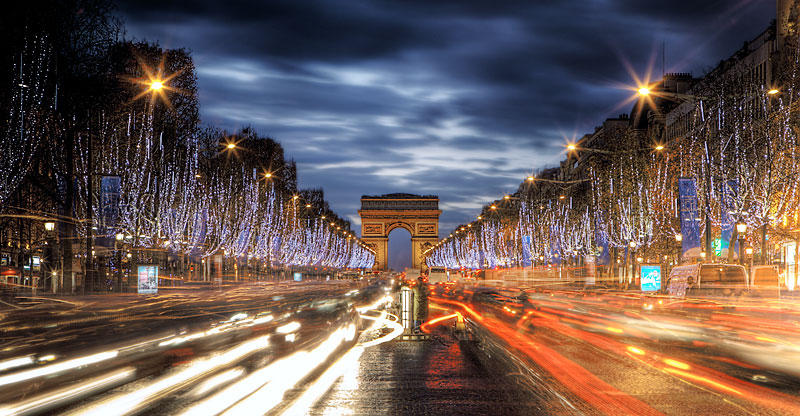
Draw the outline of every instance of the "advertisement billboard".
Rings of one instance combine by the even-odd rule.
[[[660,265],[650,265],[642,264],[640,267],[640,277],[641,275],[640,283],[642,291],[657,291],[661,289],[661,279],[662,273]]]
[[[138,294],[156,294],[158,287],[158,266],[146,265],[148,266],[138,266],[137,280]]]

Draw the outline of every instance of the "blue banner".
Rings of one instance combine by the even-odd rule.
[[[720,193],[721,210],[720,214],[721,224],[720,249],[723,250],[728,248],[729,244],[735,224],[734,218],[730,213],[736,209],[734,203],[738,190],[738,184],[736,180],[729,180],[722,183]],[[738,252],[738,242],[735,242],[734,252]]]
[[[119,216],[119,210],[121,186],[120,176],[103,176],[101,179],[100,194],[101,226],[102,234],[111,231],[116,232],[117,223]]]
[[[600,229],[600,220],[596,218],[595,223],[595,239],[597,258],[596,265],[610,265],[610,255],[608,237],[606,232]]]
[[[700,229],[699,225],[700,219],[698,208],[698,202],[695,183],[695,179],[685,178],[678,179],[679,207],[679,213],[682,241],[682,255],[686,256],[689,251],[695,249],[698,253],[692,257],[697,257],[701,246]]]
[[[522,264],[525,268],[531,266],[531,237],[526,235],[527,236],[522,236],[521,240],[522,250]]]

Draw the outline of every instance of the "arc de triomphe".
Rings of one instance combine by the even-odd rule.
[[[422,253],[438,242],[438,225],[439,217],[442,211],[438,209],[438,196],[429,195],[425,196],[401,193],[374,196],[361,196],[361,208],[358,212],[361,218],[361,236],[363,241],[375,251],[374,270],[386,270],[387,266],[388,246],[388,237],[390,232],[398,227],[405,228],[411,235],[412,251],[412,268],[423,269]]]

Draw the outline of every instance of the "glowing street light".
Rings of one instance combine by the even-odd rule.
[[[640,96],[648,96],[651,92],[649,88],[645,87],[642,87],[637,90],[637,91]]]
[[[675,237],[675,241],[677,242],[681,242],[683,238],[682,235],[683,234],[676,234]]]
[[[769,89],[771,90],[767,91],[767,94],[772,95],[778,94],[780,91],[777,89]]]
[[[48,221],[44,223],[44,226],[45,230],[49,232],[54,230],[55,224],[55,222],[49,221]]]
[[[124,239],[125,235],[122,233],[118,233],[115,235],[115,239],[118,241],[122,241]]]
[[[573,151],[577,149],[577,146],[574,144],[569,144],[565,147],[570,151]]]
[[[655,146],[655,150],[660,151],[664,150],[665,148],[664,146],[659,144]]]
[[[159,80],[154,80],[156,81],[151,82],[149,88],[153,91],[159,91],[164,88],[164,86],[163,82]]]
[[[234,143],[228,143],[226,146],[227,149],[231,149],[231,150],[236,148],[236,144]]]

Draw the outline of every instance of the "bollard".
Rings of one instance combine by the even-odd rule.
[[[414,314],[414,293],[412,289],[407,286],[403,286],[401,289],[401,322],[404,329],[404,333],[408,334],[413,330],[415,317]]]

